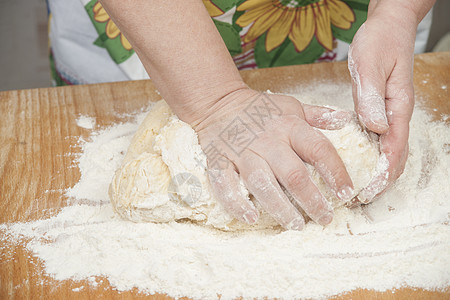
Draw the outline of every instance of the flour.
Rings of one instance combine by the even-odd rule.
[[[43,262],[47,274],[57,280],[79,280],[105,277],[114,288],[120,291],[136,288],[143,293],[164,293],[174,297],[186,296],[198,299],[216,299],[219,293],[225,299],[236,297],[320,298],[362,288],[382,291],[407,286],[429,289],[438,289],[450,286],[450,230],[448,224],[450,220],[450,187],[448,183],[450,159],[448,148],[450,128],[443,122],[434,124],[424,110],[417,106],[411,124],[410,154],[403,176],[377,202],[364,207],[350,210],[342,207],[335,210],[334,222],[324,228],[310,221],[301,232],[273,230],[226,232],[185,222],[153,223],[136,223],[125,221],[115,214],[108,200],[108,185],[124,157],[133,135],[146,114],[141,114],[134,120],[93,133],[88,140],[81,142],[81,154],[76,161],[81,171],[80,181],[67,191],[71,205],[62,209],[58,215],[48,219],[0,226],[0,238],[25,242],[26,247]],[[323,84],[315,87],[301,87],[291,93],[304,102],[318,104],[330,104],[347,109],[352,108],[350,87],[346,85],[339,86]],[[89,280],[92,289],[96,287],[96,280]]]
[[[109,129],[93,132],[89,142],[81,140],[81,146],[82,154],[77,161],[81,174],[80,181],[72,188],[68,190],[66,195],[72,199],[77,200],[90,201],[95,203],[105,201],[109,202],[108,197],[108,187],[115,171],[120,165],[124,157],[133,135],[137,128],[135,121],[129,123],[119,124]],[[140,123],[146,115],[143,114],[136,116],[136,121]]]
[[[77,126],[81,127],[82,128],[89,129],[93,129],[96,123],[96,122],[95,118],[84,116],[80,116],[80,117],[76,119]]]

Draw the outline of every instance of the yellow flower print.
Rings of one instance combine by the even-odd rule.
[[[298,52],[305,50],[314,36],[321,45],[326,49],[332,51],[333,41],[331,29],[331,24],[342,29],[349,29],[355,20],[355,16],[352,9],[345,3],[340,0],[248,0],[237,7],[237,11],[247,11],[236,20],[236,24],[242,27],[252,24],[243,39],[246,44],[267,32],[265,47],[267,52],[272,50],[281,45],[288,36]]]
[[[99,2],[98,2],[94,5],[93,9],[94,15],[94,20],[100,23],[102,23],[107,22],[105,31],[108,38],[113,39],[120,35],[120,40],[123,47],[128,51],[132,49],[132,47],[128,40],[125,37],[120,31],[116,25],[110,18],[108,14],[107,14],[105,10]]]
[[[203,0],[203,3],[206,8],[208,12],[211,17],[216,17],[222,15],[224,12],[219,8],[210,0]]]

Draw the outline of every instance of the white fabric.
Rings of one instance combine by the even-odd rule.
[[[49,37],[56,67],[60,74],[71,82],[77,84],[82,84],[143,79],[149,78],[142,64],[136,54],[135,54],[118,66],[110,57],[106,49],[100,47],[93,44],[98,37],[98,34],[87,13],[84,6],[90,0],[73,1],[75,0],[47,0],[52,16],[49,23]],[[422,53],[425,49],[431,25],[432,15],[431,10],[419,25],[417,35],[415,46],[415,53]],[[336,60],[343,60],[347,59],[348,44],[338,41],[337,54]]]
[[[425,52],[426,47],[430,31],[432,20],[432,13],[433,9],[431,9],[418,26],[417,31],[415,45],[414,53],[417,54]]]
[[[87,13],[83,5],[80,1],[67,0],[49,0],[48,4],[52,15],[49,24],[49,37],[56,67],[63,77],[76,84],[81,84],[120,81],[135,79],[142,79],[149,78],[138,58],[134,53],[135,58],[127,60],[128,64],[124,66],[117,65],[111,58],[106,49],[100,47],[93,44],[98,37],[98,34]]]

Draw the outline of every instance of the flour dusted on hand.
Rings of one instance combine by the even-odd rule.
[[[260,219],[256,225],[250,226],[231,217],[216,200],[211,189],[206,169],[206,157],[199,144],[197,135],[193,129],[174,115],[165,101],[161,99],[151,110],[134,136],[123,163],[114,176],[109,191],[111,202],[115,211],[124,218],[137,222],[155,222],[160,223],[188,219],[197,223],[225,230],[275,228],[279,225],[260,208]],[[380,156],[377,135],[370,135],[362,129],[355,118],[340,130],[322,130],[336,148],[344,163],[354,184],[355,195],[367,185],[376,172]],[[324,195],[334,206],[343,206],[327,186],[314,167],[308,166],[313,180]],[[241,181],[240,190],[259,208],[257,201],[249,193]],[[325,167],[318,164],[317,168]]]

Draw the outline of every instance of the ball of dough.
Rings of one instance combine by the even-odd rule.
[[[170,117],[173,113],[167,103],[163,100],[156,102],[142,123],[139,127],[132,140],[124,159],[124,163],[132,160],[136,158],[143,152],[148,152],[153,153],[153,148],[154,140],[157,135],[161,129],[166,125]]]
[[[153,153],[144,152],[134,159],[127,162],[115,173],[114,177],[109,189],[110,198],[114,209],[121,217],[137,222],[168,222],[174,220],[191,217],[192,213],[191,210],[179,205],[171,200],[168,194],[168,188],[171,178],[167,165],[163,161],[161,156]]]
[[[152,109],[134,136],[121,168],[115,173],[110,188],[110,197],[114,210],[125,219],[137,222],[166,222],[187,220],[224,230],[234,230],[263,229],[279,227],[274,219],[262,210],[255,199],[248,192],[242,182],[240,188],[244,196],[254,203],[261,214],[257,224],[250,226],[235,219],[227,213],[213,195],[206,170],[206,157],[199,144],[197,134],[191,127],[174,116],[166,102],[161,99]],[[380,154],[377,136],[369,134],[361,128],[356,117],[341,130],[321,130],[335,147],[343,161],[354,184],[355,195],[367,185],[376,172]],[[314,167],[308,166],[312,179],[324,195],[335,207],[343,205],[329,188]],[[322,168],[326,175],[325,167],[318,164],[317,168]],[[295,202],[297,208],[301,209]]]

